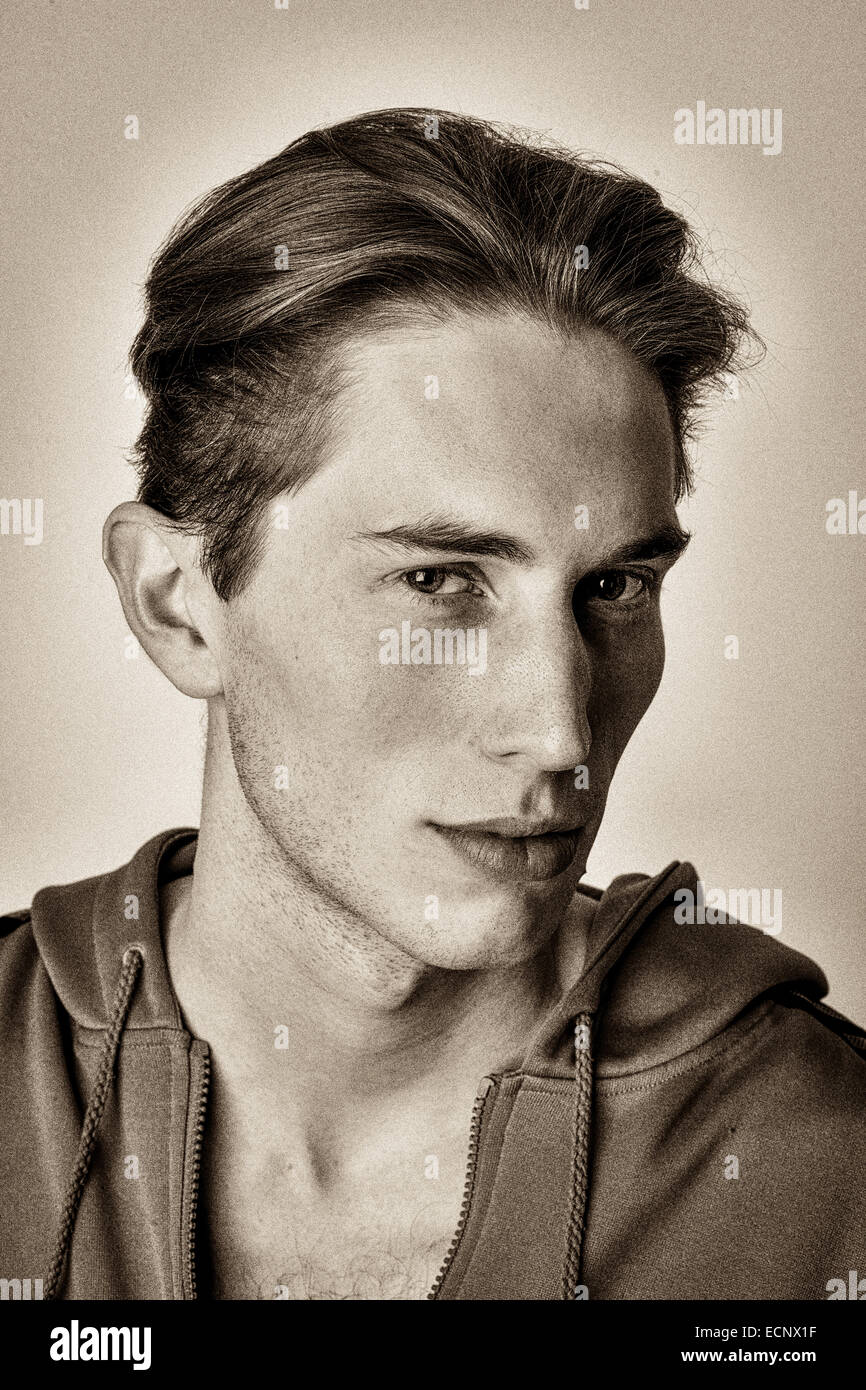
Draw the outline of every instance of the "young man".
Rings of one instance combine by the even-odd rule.
[[[132,633],[178,690],[209,703],[201,829],[162,833],[113,874],[37,893],[32,910],[5,918],[0,991],[3,1031],[3,1275],[46,1276],[45,1296],[73,1298],[820,1299],[865,1263],[864,1031],[818,1003],[828,984],[818,966],[752,926],[681,920],[700,890],[690,864],[618,878],[605,893],[579,886],[616,766],[662,677],[659,585],[687,542],[674,509],[690,482],[684,445],[703,389],[730,368],[749,329],[739,306],[688,273],[694,247],[687,228],[642,181],[450,114],[393,109],[314,133],[207,197],[175,231],[155,261],[133,364],[149,405],[138,448],[140,499],[114,509],[103,549]]]

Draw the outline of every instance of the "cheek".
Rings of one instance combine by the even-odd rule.
[[[249,739],[269,748],[275,744],[287,755],[324,765],[334,762],[345,780],[349,768],[368,777],[370,767],[380,768],[407,749],[429,744],[462,727],[460,687],[468,684],[465,671],[421,666],[383,665],[381,661],[380,621],[354,621],[344,612],[324,620],[299,605],[292,613],[248,622],[242,633],[237,631],[223,671],[226,705],[236,725],[243,723]]]
[[[620,632],[615,632],[596,650],[593,675],[593,696],[590,708],[590,724],[595,738],[600,738],[619,757],[647,710],[657,691],[663,674],[665,654],[664,639],[660,616],[657,612],[654,617],[641,624],[634,624]]]

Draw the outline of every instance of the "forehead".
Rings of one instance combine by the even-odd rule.
[[[677,450],[660,382],[624,347],[596,328],[565,340],[543,324],[518,316],[456,317],[430,328],[409,325],[354,340],[343,352],[344,379],[329,456],[298,495],[310,507],[317,503],[336,521],[335,511],[373,520],[406,521],[406,514],[448,510],[471,521],[515,526],[517,521],[541,543],[563,540],[578,502],[589,506],[605,525],[607,543],[626,541],[637,528],[673,517]]]
[[[604,332],[589,328],[566,340],[542,324],[516,316],[464,317],[428,328],[408,327],[353,342],[343,354],[348,383],[343,393],[337,457],[366,463],[366,470],[386,467],[397,492],[434,472],[439,485],[474,483],[500,491],[516,484],[530,490],[601,486],[607,491],[674,493],[675,441],[663,393],[657,379],[626,349]]]

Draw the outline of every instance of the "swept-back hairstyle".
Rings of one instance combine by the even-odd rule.
[[[302,486],[323,459],[342,382],[340,348],[363,335],[402,323],[436,321],[456,312],[518,312],[569,336],[589,325],[607,331],[656,375],[665,395],[677,444],[677,501],[693,484],[686,448],[703,391],[740,363],[744,343],[760,344],[741,305],[702,274],[694,233],[653,187],[606,162],[585,158],[512,129],[450,112],[402,108],[373,112],[303,135],[280,153],[201,198],[174,228],[152,264],[146,286],[146,317],[131,349],[131,364],[147,400],[147,413],[132,459],[140,475],[139,499],[201,537],[201,563],[220,597],[228,601],[249,583],[261,554],[268,503]]]

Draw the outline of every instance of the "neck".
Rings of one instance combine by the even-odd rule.
[[[536,1024],[560,993],[560,958],[549,942],[537,956],[516,965],[490,970],[444,970],[412,959],[377,933],[374,926],[330,900],[280,851],[247,803],[225,759],[214,759],[210,736],[194,875],[175,890],[164,932],[170,973],[189,1031],[209,1042],[224,1094],[236,1094],[239,1108],[279,1115],[309,1129],[325,1107],[337,1126],[351,1113],[353,1123],[380,1123],[389,1110],[419,1103],[459,1103],[463,1114],[482,1075],[518,1066]]]
[[[278,878],[263,869],[262,857],[251,862],[238,843],[236,819],[229,827],[203,814],[192,881],[186,879],[168,924],[167,939],[170,973],[192,1032],[210,1041],[230,1043],[233,1049],[259,1056],[264,1034],[273,1048],[275,1027],[280,1026],[280,1048],[291,1052],[293,1070],[340,1070],[348,1087],[395,1085],[459,1057],[471,1057],[476,1072],[483,1053],[487,1069],[515,1064],[532,1024],[557,995],[557,965],[550,947],[528,961],[500,969],[447,971],[414,960],[382,938],[369,925],[323,901],[312,885],[283,859]]]

